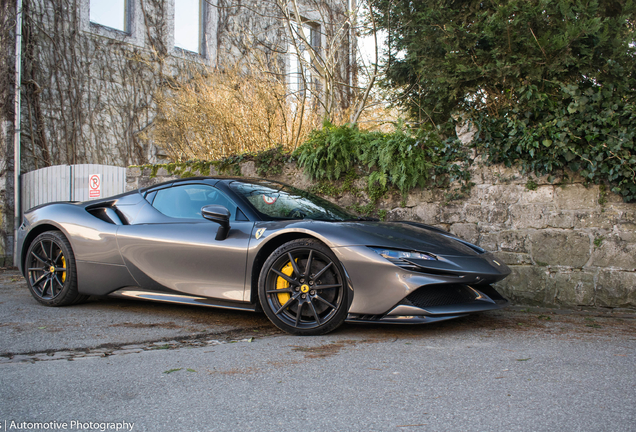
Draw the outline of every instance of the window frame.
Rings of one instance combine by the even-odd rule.
[[[173,48],[179,50],[183,51],[190,54],[196,54],[201,56],[205,56],[205,30],[207,6],[207,2],[203,0],[197,0],[199,4],[199,15],[198,24],[199,28],[198,41],[198,51],[192,51],[186,48],[181,47],[176,45],[176,9],[178,0],[173,3],[174,10],[173,29]]]
[[[79,0],[80,22],[80,30],[90,34],[115,40],[139,47],[144,47],[145,37],[143,30],[144,23],[143,18],[140,13],[137,12],[141,10],[141,0],[126,0],[126,31],[123,31],[90,21],[90,0]]]
[[[122,33],[130,36],[131,24],[132,6],[133,0],[124,0],[124,29],[120,29],[116,28],[100,23],[90,20],[90,6],[91,0],[88,1],[89,7],[89,22],[91,26],[97,26],[106,29],[110,31],[114,31]]]
[[[308,99],[312,99],[312,93],[320,91],[320,86],[319,80],[314,73],[315,67],[314,62],[310,58],[306,67],[301,58],[306,49],[302,53],[298,53],[296,47],[304,44],[303,39],[297,38],[295,43],[293,40],[288,41],[287,58],[286,62],[288,66],[288,88],[292,97],[299,100],[303,98]],[[310,33],[308,37],[311,48],[319,53],[323,45],[321,27],[320,23],[313,20],[301,17],[301,24],[303,31],[308,28]],[[299,23],[295,20],[290,23],[296,32],[298,32]],[[307,82],[312,88],[307,91]],[[293,70],[294,66],[297,69]],[[305,74],[305,79],[302,78]],[[307,73],[309,76],[307,80]]]
[[[201,0],[200,33],[200,44],[199,53],[175,46],[175,22],[176,0],[168,0],[166,4],[168,16],[168,40],[166,41],[168,45],[169,54],[175,57],[197,62],[212,66],[216,66],[217,45],[216,41],[218,28],[218,8],[217,6],[218,0]]]

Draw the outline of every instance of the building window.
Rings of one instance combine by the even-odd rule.
[[[299,98],[306,97],[311,97],[311,90],[315,91],[318,84],[318,77],[313,71],[311,51],[317,52],[320,46],[320,26],[305,22],[300,25],[296,23],[292,23],[292,31],[294,39],[290,42],[288,51],[289,59],[289,87],[291,94]],[[308,41],[311,47],[306,47]]]
[[[192,52],[203,54],[202,44],[203,38],[203,0],[175,0],[174,37],[176,47]]]
[[[96,24],[124,32],[129,32],[129,19],[128,0],[90,0],[90,22]]]

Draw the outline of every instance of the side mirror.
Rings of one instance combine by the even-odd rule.
[[[221,205],[206,205],[201,208],[201,213],[204,218],[213,222],[217,223],[221,225],[218,231],[217,230],[216,240],[219,241],[225,240],[229,231],[230,227],[230,211],[225,207]]]

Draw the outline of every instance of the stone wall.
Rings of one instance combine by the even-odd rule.
[[[498,285],[502,292],[516,304],[542,306],[636,308],[636,203],[623,203],[621,198],[597,185],[585,185],[582,179],[572,174],[567,178],[530,177],[503,166],[486,166],[476,162],[472,167],[472,180],[475,184],[467,197],[449,202],[448,191],[443,189],[415,190],[404,201],[400,195],[391,195],[379,201],[377,207],[387,220],[414,220],[440,227],[493,252],[511,267],[513,273]],[[130,168],[128,172],[128,190],[174,179],[162,167],[153,178],[150,169]],[[370,202],[363,191],[366,179],[362,178],[354,183],[358,189],[327,198],[345,207]],[[270,178],[308,189],[314,184],[292,163],[285,167],[282,174]],[[256,176],[254,162],[245,162],[240,165],[242,176]],[[210,173],[200,174],[218,174],[213,166]]]

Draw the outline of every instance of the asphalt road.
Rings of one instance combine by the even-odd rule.
[[[104,299],[68,308],[46,308],[33,301],[17,272],[0,273],[0,430],[102,430],[169,431],[518,431],[636,431],[636,318],[630,313],[573,312],[514,309],[474,315],[453,321],[417,327],[346,325],[328,336],[302,338],[287,336],[275,330],[263,315],[201,308]]]

